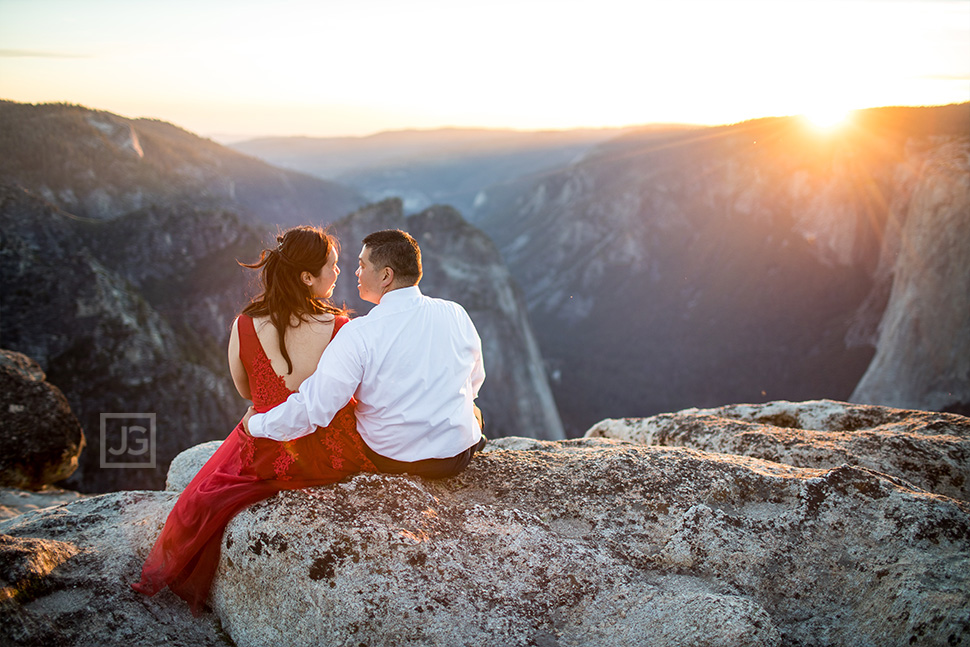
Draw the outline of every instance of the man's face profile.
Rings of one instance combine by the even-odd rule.
[[[376,268],[370,260],[370,251],[365,244],[359,256],[359,266],[356,272],[358,279],[358,287],[360,298],[365,301],[378,304],[383,292],[382,278],[383,279],[383,268]]]

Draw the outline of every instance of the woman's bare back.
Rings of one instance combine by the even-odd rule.
[[[268,316],[254,318],[254,324],[257,336],[275,372],[284,377],[286,385],[291,391],[296,391],[302,382],[315,371],[320,357],[332,337],[334,319],[333,315],[320,315],[315,319],[300,321],[296,327],[287,328],[285,339],[287,352],[292,363],[292,373],[287,374],[287,364],[280,347],[277,331]]]

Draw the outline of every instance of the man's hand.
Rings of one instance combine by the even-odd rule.
[[[250,418],[257,413],[256,408],[251,404],[247,411],[242,420],[242,427],[245,434],[252,437],[250,433],[248,425]]]

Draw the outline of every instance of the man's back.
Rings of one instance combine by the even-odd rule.
[[[358,429],[368,446],[380,455],[404,461],[450,457],[475,444],[481,435],[474,420],[473,403],[484,378],[479,337],[466,312],[457,303],[423,296],[416,286],[388,293],[370,313],[347,324],[334,341],[337,345],[330,357],[325,352],[320,364],[332,372],[331,361],[343,364],[356,362],[362,368],[359,386],[356,390]]]

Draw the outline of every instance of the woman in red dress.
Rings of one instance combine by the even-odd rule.
[[[203,610],[218,563],[223,531],[230,519],[245,507],[283,490],[330,484],[362,471],[377,471],[363,451],[363,442],[356,430],[353,399],[326,428],[318,428],[309,435],[287,442],[249,437],[238,424],[180,495],[143,567],[141,581],[131,586],[138,591],[152,596],[166,586],[189,603],[194,614]],[[323,350],[347,319],[345,312],[329,303],[339,273],[337,241],[317,227],[296,227],[277,237],[278,248],[263,251],[258,262],[244,267],[261,270],[262,291],[233,322],[229,345],[229,363],[234,384],[243,398],[250,399],[258,412],[264,412],[284,401],[315,370]]]

